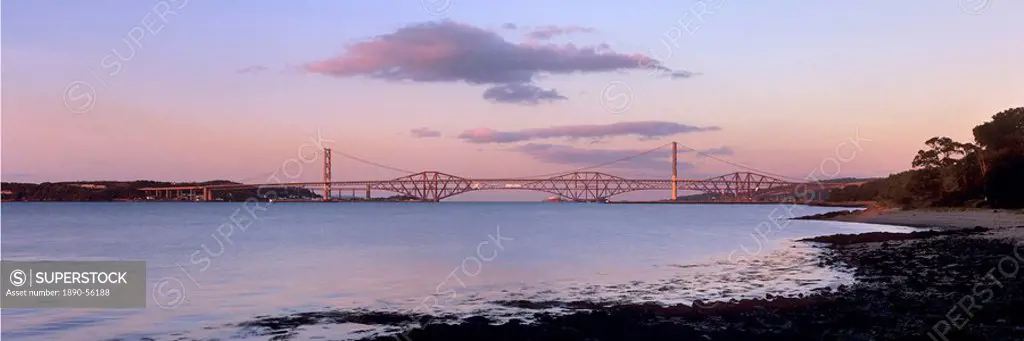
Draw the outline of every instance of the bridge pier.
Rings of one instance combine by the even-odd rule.
[[[673,141],[672,144],[672,165],[671,192],[671,200],[676,201],[678,197],[677,166],[677,142]]]
[[[323,196],[324,194],[323,201],[331,201],[332,196],[331,179],[331,148],[323,148]]]

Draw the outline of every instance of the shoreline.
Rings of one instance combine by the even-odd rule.
[[[251,335],[272,336],[280,340],[302,339],[302,331],[334,324],[354,323],[385,327],[398,334],[362,335],[361,341],[423,340],[643,340],[652,339],[721,340],[1023,340],[1024,334],[1024,275],[1024,226],[994,228],[974,227],[959,230],[968,220],[946,223],[947,229],[906,233],[885,233],[837,234],[798,240],[822,249],[817,266],[849,271],[855,279],[854,284],[816,290],[793,297],[767,296],[763,298],[670,305],[651,303],[618,303],[575,301],[507,301],[493,303],[533,311],[531,318],[502,321],[479,315],[459,318],[444,312],[443,305],[430,312],[437,315],[353,310],[331,310],[272,317],[265,316],[236,325]],[[907,226],[932,225],[932,219],[963,211],[930,211],[900,213],[900,222]],[[969,209],[971,216],[987,214]],[[560,309],[561,313],[551,313],[550,308]],[[908,217],[922,219],[911,222]]]
[[[1008,227],[1024,227],[1024,211],[1018,210],[972,209],[961,208],[904,210],[872,207],[864,210],[856,211],[842,211],[792,218],[794,220],[815,220],[902,226],[920,228],[959,229],[966,229],[980,227],[991,229],[996,229]]]
[[[815,207],[829,207],[852,208],[867,208],[871,206],[871,202],[823,202],[813,201],[809,202],[789,201],[714,201],[692,200],[681,200],[677,201],[665,200],[658,200],[656,201],[609,201],[603,203],[610,204],[656,204],[679,205],[775,205],[786,204]]]

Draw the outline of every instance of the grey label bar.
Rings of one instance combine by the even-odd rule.
[[[142,261],[0,261],[0,288],[3,294],[0,300],[0,307],[5,308],[145,308],[147,303],[146,296],[146,263]]]

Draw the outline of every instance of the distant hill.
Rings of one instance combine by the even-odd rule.
[[[722,199],[721,195],[710,193],[702,193],[683,196],[679,196],[678,200],[683,201],[713,201]],[[837,183],[841,184],[844,183],[869,183],[878,180],[882,178],[854,178],[841,178],[824,180],[820,180],[821,183]]]
[[[858,183],[874,181],[884,179],[880,177],[875,177],[871,178],[840,178],[834,179],[820,180],[820,182],[825,183]]]
[[[6,182],[0,183],[4,201],[119,201],[142,200],[146,199],[145,193],[138,189],[146,187],[185,186],[240,184],[226,180],[216,180],[200,182],[166,182],[145,180],[135,181],[96,181],[27,183]],[[215,199],[234,201],[241,200],[256,196],[256,191],[252,189],[235,190],[215,192]],[[320,196],[306,189],[300,188],[283,188],[274,190],[280,197],[303,198],[319,198]]]
[[[707,201],[718,200],[721,196],[716,194],[706,193],[701,193],[699,194],[680,196],[678,197],[678,201]]]

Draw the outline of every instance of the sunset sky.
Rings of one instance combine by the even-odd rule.
[[[298,180],[314,181],[321,177],[320,160],[287,164],[301,153],[309,161],[317,135],[336,151],[405,170],[436,170],[469,177],[513,177],[558,172],[614,160],[675,141],[731,162],[802,179],[840,151],[841,169],[825,169],[840,176],[882,176],[905,169],[923,141],[937,134],[970,141],[970,129],[1001,110],[1024,104],[1023,2],[1006,0],[890,1],[618,1],[241,1],[92,1],[18,0],[2,2],[2,178],[14,182],[148,179],[174,181],[224,179],[259,183],[283,167]],[[667,148],[600,171],[624,176],[669,177]],[[383,179],[404,175],[334,155],[334,180]],[[683,152],[683,177],[709,177],[739,170],[735,166]],[[861,150],[842,143],[859,137]]]

